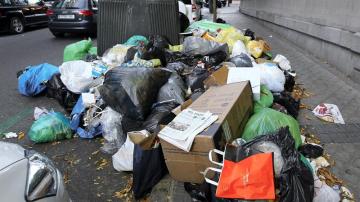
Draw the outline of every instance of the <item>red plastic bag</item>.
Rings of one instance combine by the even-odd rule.
[[[275,199],[275,192],[273,162],[273,153],[262,153],[253,155],[239,162],[234,162],[227,160],[224,161],[224,166],[221,173],[218,186],[216,192],[216,197],[225,198],[239,198],[251,200],[262,199]]]
[[[249,200],[266,199],[270,200],[275,199],[274,167],[273,162],[273,153],[257,153],[238,161],[235,159],[228,159],[226,153],[223,164],[217,163],[210,158],[210,161],[218,165],[222,165],[222,169],[212,168],[207,168],[204,173],[205,179],[210,184],[217,186],[216,193],[216,197],[220,198],[243,199]],[[210,170],[221,173],[218,182],[206,178],[206,173]],[[214,152],[224,155],[224,152]],[[211,153],[210,151],[209,157],[211,157]],[[234,151],[231,148],[230,151]]]

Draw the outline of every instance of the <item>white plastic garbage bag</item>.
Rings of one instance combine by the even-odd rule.
[[[288,71],[292,70],[291,69],[290,61],[284,56],[279,54],[272,60],[275,62],[279,64],[279,67],[283,70]]]
[[[115,170],[120,171],[132,171],[133,169],[133,158],[134,144],[130,139],[128,136],[125,142],[119,150],[112,156],[113,166]]]
[[[83,92],[87,92],[89,89],[89,87],[93,81],[94,80],[92,74],[92,64],[84,61],[78,60],[76,61],[72,61],[64,62],[59,68],[61,75],[60,77],[62,81],[67,88],[69,90],[74,93],[75,93],[79,94]]]
[[[266,86],[270,91],[275,92],[281,92],[284,90],[285,80],[285,76],[283,72],[278,68],[276,64],[272,63],[261,63],[263,64],[258,64],[254,66],[260,73],[260,76],[261,84],[266,85]]]
[[[314,186],[315,187],[314,190],[315,191],[314,195],[313,202],[339,202],[340,200],[340,193],[339,193],[330,187],[325,183],[319,180],[319,178],[315,177]]]
[[[246,48],[244,44],[241,40],[239,40],[235,42],[233,47],[231,56],[229,57],[234,57],[243,53],[249,56],[250,59],[251,57]]]

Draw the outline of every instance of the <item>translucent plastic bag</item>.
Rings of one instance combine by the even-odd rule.
[[[83,40],[66,46],[64,50],[64,62],[84,59],[84,58],[88,52],[92,47],[92,44],[91,39],[87,39],[89,40]]]
[[[280,92],[284,91],[285,80],[285,76],[283,72],[278,68],[276,64],[272,63],[261,63],[263,64],[258,64],[253,67],[257,69],[258,69],[260,73],[261,84],[266,85],[269,90],[273,92]]]
[[[267,134],[274,133],[282,127],[288,126],[291,134],[295,141],[295,145],[297,149],[302,143],[300,130],[298,122],[292,117],[283,113],[274,110],[269,108],[263,108],[255,113],[253,116],[251,116],[244,129],[242,137],[244,140],[249,141],[253,139],[258,136],[266,135]]]
[[[70,123],[69,119],[64,116],[63,114],[56,112],[51,112],[51,113],[44,115],[43,115],[37,120],[33,123],[28,133],[29,138],[36,143],[40,143],[51,142],[65,139],[69,139],[72,138],[72,132],[70,127]]]
[[[117,45],[116,45],[103,54],[102,61],[106,64],[113,67],[121,65],[123,63],[126,56],[129,48],[131,48],[131,46],[119,44]]]
[[[190,37],[186,37],[183,44],[183,52],[188,54],[195,55],[202,55],[204,56],[213,53],[218,52],[220,47],[223,45],[221,44],[213,41],[209,41],[199,37],[191,36]]]
[[[230,28],[221,30],[215,39],[216,42],[223,43],[227,43],[231,51],[232,51],[234,44],[239,40],[244,41],[242,42],[247,43],[249,40],[249,38],[243,35],[240,31],[233,27]]]
[[[147,38],[143,36],[139,35],[135,35],[131,37],[124,43],[124,45],[131,46],[137,46],[141,44],[139,43],[144,43],[142,44],[147,45],[149,42]]]
[[[93,69],[91,63],[85,62],[86,61],[76,60],[78,61],[74,61],[64,62],[59,68],[61,75],[61,80],[67,88],[69,90],[74,93],[79,93],[86,92],[88,91],[90,86],[94,79],[93,78],[92,71]]]
[[[234,57],[241,54],[246,54],[246,55],[250,56],[249,53],[248,53],[244,43],[240,40],[238,40],[234,43],[231,55],[231,57]]]
[[[246,54],[244,53],[240,53],[242,54],[233,57],[229,59],[229,62],[231,62],[235,64],[237,68],[238,67],[251,67],[253,66],[251,58]]]
[[[314,202],[337,202],[341,201],[340,196],[340,194],[330,187],[325,183],[321,181],[316,176],[314,184],[315,186],[315,195],[313,201]]]
[[[101,123],[103,133],[102,134],[105,140],[105,144],[100,149],[106,153],[114,153],[122,146],[126,139],[126,134],[123,133],[122,125],[121,123],[122,119],[122,115],[108,107],[106,107],[103,111],[101,116],[100,119],[100,125]]]
[[[202,21],[197,21],[191,24],[186,31],[187,32],[192,31],[198,29],[205,30],[209,30],[211,32],[215,32],[219,29],[227,29],[231,27],[231,25],[227,24],[219,23],[215,23],[211,21],[207,20],[200,20]]]
[[[258,41],[253,40],[249,42],[248,42],[246,47],[247,47],[249,53],[255,58],[259,58],[262,54],[264,50],[264,44]]]

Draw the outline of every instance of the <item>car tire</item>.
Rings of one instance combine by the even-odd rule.
[[[10,32],[15,34],[19,34],[23,32],[24,32],[24,24],[22,20],[18,17],[14,17],[10,18]]]
[[[56,38],[60,38],[64,37],[65,33],[59,32],[55,32],[51,31],[51,32]]]

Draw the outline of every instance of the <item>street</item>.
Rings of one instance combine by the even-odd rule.
[[[13,131],[18,133],[22,131],[27,133],[33,121],[33,115],[34,107],[43,107],[57,111],[64,112],[63,108],[59,105],[57,101],[50,99],[45,96],[31,97],[22,96],[18,93],[17,84],[16,73],[30,65],[40,64],[46,62],[55,65],[61,65],[63,58],[63,51],[65,46],[71,43],[81,40],[80,36],[75,36],[59,39],[54,38],[47,28],[32,28],[21,35],[14,35],[0,34],[0,53],[1,69],[0,80],[1,86],[0,93],[1,97],[0,118],[0,133]],[[76,138],[59,142],[44,144],[33,144],[26,136],[23,140],[11,139],[9,141],[18,143],[27,148],[42,152],[52,159],[63,174],[67,189],[73,201],[107,201],[105,200],[117,201],[113,197],[115,192],[119,191],[125,187],[128,181],[129,174],[125,174],[117,172],[112,168],[111,155],[105,155],[98,151],[101,144],[100,139],[88,140]]]
[[[360,107],[360,91],[359,85],[352,82],[346,77],[341,75],[333,68],[325,62],[304,51],[272,30],[266,27],[255,19],[238,12],[238,4],[220,10],[217,16],[241,30],[249,28],[265,38],[272,46],[274,53],[282,53],[290,60],[298,75],[298,82],[310,92],[312,96],[301,101],[313,109],[317,104],[324,102],[337,104],[345,120],[345,126],[330,126],[333,131],[323,129],[330,125],[319,120],[307,109],[302,109],[298,119],[302,128],[308,128],[319,135],[325,149],[336,163],[332,170],[339,178],[343,179],[359,200],[357,192],[360,188],[359,178],[360,174],[360,158],[358,154],[358,149],[360,145],[360,136],[356,133],[360,127]],[[41,28],[33,28],[19,35],[0,34],[0,118],[0,134],[6,132],[22,132],[26,134],[34,120],[33,115],[34,107],[42,107],[67,114],[57,101],[42,95],[34,97],[27,97],[20,95],[17,89],[17,81],[16,76],[17,72],[29,66],[44,63],[49,63],[59,67],[63,61],[63,51],[66,45],[82,40],[84,38],[78,35],[61,38],[55,38],[45,26]],[[103,154],[99,149],[103,142],[103,138],[87,139],[75,138],[52,143],[34,144],[26,136],[22,139],[8,139],[4,141],[19,143],[27,149],[32,149],[44,153],[53,160],[64,176],[66,187],[73,201],[120,201],[131,200],[131,195],[120,199],[114,193],[123,190],[131,180],[131,173],[114,171],[112,164],[111,155]],[[182,183],[176,182],[168,176],[153,190],[152,201],[190,201],[189,197],[183,189]],[[207,11],[203,9],[205,18],[212,18]],[[96,38],[92,41],[96,47]]]

